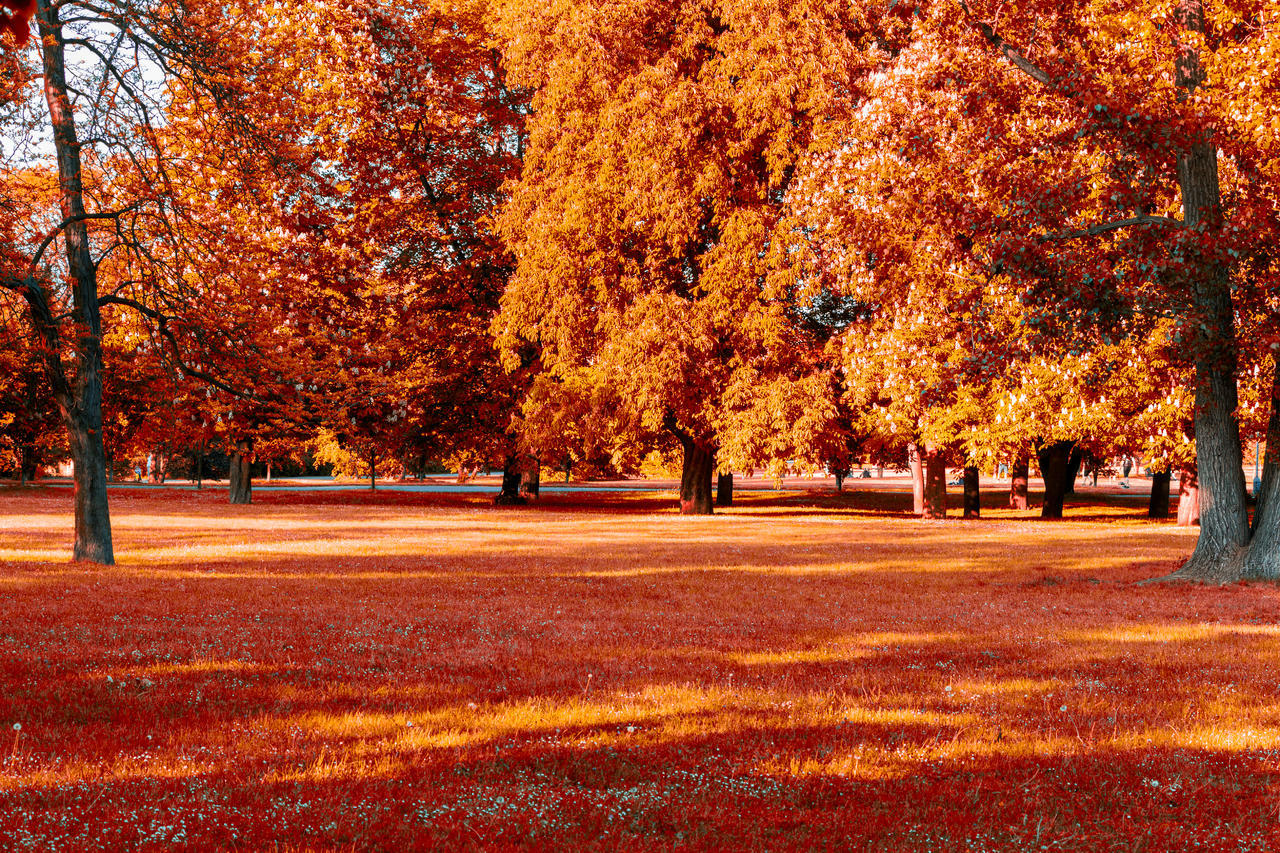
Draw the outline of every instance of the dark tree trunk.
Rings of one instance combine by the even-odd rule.
[[[196,489],[199,490],[203,488],[203,464],[205,452],[205,445],[203,439],[197,447],[195,455],[195,469]]]
[[[941,519],[946,517],[946,452],[927,446],[923,455],[924,472],[923,503],[921,517],[927,519]]]
[[[1069,458],[1075,442],[1065,441],[1056,441],[1042,447],[1037,454],[1042,476],[1044,481],[1044,500],[1042,506],[1041,518],[1059,519],[1063,517],[1064,503],[1066,491]]]
[[[65,52],[58,7],[49,0],[38,0],[36,14],[41,42],[44,93],[49,112],[59,171],[59,200],[67,267],[71,286],[72,318],[76,326],[74,379],[69,382],[63,370],[61,335],[47,295],[35,280],[24,281],[24,294],[47,352],[45,357],[51,382],[67,432],[74,469],[73,499],[75,536],[73,559],[111,565],[114,558],[106,482],[106,463],[102,429],[102,330],[96,274],[88,236],[79,141],[65,75]]]
[[[520,456],[514,452],[505,457],[500,492],[495,498],[495,504],[502,506],[509,506],[524,505],[527,500],[520,495],[521,471]]]
[[[841,493],[843,488],[843,483],[845,479],[845,473],[837,471],[838,472],[834,472],[834,476],[836,484],[836,489],[837,493]]]
[[[1179,478],[1179,500],[1177,522],[1178,526],[1192,526],[1201,521],[1201,495],[1197,473],[1190,470],[1181,470]]]
[[[540,492],[540,460],[535,456],[527,456],[521,475],[520,494],[527,498],[538,499]]]
[[[711,486],[711,481],[715,466],[715,447],[708,442],[682,438],[683,452],[682,474],[680,494],[680,514],[708,515],[713,513]]]
[[[1201,530],[1194,552],[1177,574],[1198,579],[1235,580],[1245,573],[1244,559],[1250,536],[1242,451],[1237,418],[1237,344],[1229,271],[1214,257],[1193,253],[1187,276],[1192,306],[1188,320],[1195,363],[1196,405],[1195,419],[1197,500],[1180,502],[1179,521],[1183,521],[1183,503],[1199,505]],[[1209,241],[1221,234],[1222,212],[1216,141],[1204,135],[1178,154],[1177,167],[1185,229],[1198,233],[1197,240]],[[1206,81],[1199,54],[1188,40],[1178,56],[1175,83],[1186,97]],[[1202,36],[1206,31],[1203,4],[1198,0],[1185,0],[1177,9],[1182,29]]]
[[[1171,472],[1167,470],[1152,472],[1152,479],[1151,492],[1148,510],[1148,517],[1155,519],[1167,519],[1170,507],[1170,496]]]
[[[376,484],[377,480],[376,469],[376,465],[378,458],[376,447],[371,447],[368,461],[370,469],[370,487],[371,491],[376,491]]]
[[[229,481],[230,485],[229,496],[230,504],[251,504],[252,492],[252,486],[251,467],[253,459],[253,439],[237,439],[230,461]]]
[[[963,485],[964,495],[963,500],[964,518],[980,518],[980,472],[976,466],[965,466],[963,474]]]
[[[913,514],[917,516],[923,516],[925,512],[925,480],[923,466],[920,455],[920,447],[913,442],[908,445],[908,465],[912,483],[913,505]]]
[[[1072,449],[1068,458],[1066,471],[1064,491],[1065,495],[1075,495],[1075,484],[1080,472],[1084,459],[1084,453],[1077,447]]]
[[[1252,523],[1252,541],[1244,568],[1246,576],[1264,578],[1280,578],[1280,358],[1274,358],[1269,420],[1265,439],[1266,449],[1261,476],[1261,484],[1257,491],[1255,512]]]
[[[716,488],[715,505],[721,507],[728,507],[733,505],[733,495],[734,481],[732,472],[719,473],[717,477]]]
[[[1028,489],[1029,473],[1029,458],[1025,452],[1020,452],[1011,465],[1011,479],[1009,501],[1010,509],[1025,510],[1029,507]]]

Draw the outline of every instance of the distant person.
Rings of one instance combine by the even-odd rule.
[[[1133,466],[1133,461],[1131,457],[1127,456],[1123,459],[1122,468],[1123,481],[1120,485],[1124,488],[1129,488],[1129,476]]]

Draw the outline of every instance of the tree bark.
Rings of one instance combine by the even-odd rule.
[[[1192,526],[1201,520],[1201,492],[1196,471],[1183,469],[1180,473],[1179,480],[1179,501],[1177,519],[1178,526]]]
[[[371,491],[376,491],[376,484],[377,480],[376,471],[376,465],[378,458],[376,447],[371,445],[368,462],[370,467],[370,487]]]
[[[203,439],[197,446],[195,457],[195,469],[196,489],[200,491],[203,487],[203,464],[205,452],[205,445]]]
[[[927,519],[941,519],[946,517],[946,455],[945,451],[930,447],[926,447],[923,458],[925,472],[924,477],[922,508],[921,517]]]
[[[41,40],[44,96],[48,107],[59,172],[59,202],[72,299],[72,317],[76,325],[74,378],[68,383],[61,360],[61,336],[46,295],[34,280],[26,282],[26,297],[44,344],[52,348],[44,356],[67,433],[74,467],[73,501],[75,536],[73,560],[113,565],[114,557],[106,481],[106,464],[102,430],[102,333],[95,263],[92,259],[83,194],[82,166],[74,110],[69,97],[65,69],[65,48],[58,8],[51,0],[38,0],[36,14]]]
[[[1167,519],[1170,507],[1171,470],[1153,472],[1150,498],[1148,510],[1148,517],[1155,519]]]
[[[709,515],[713,513],[711,482],[715,467],[716,448],[710,442],[697,440],[690,438],[681,438],[683,449],[683,458],[680,497],[680,514]]]
[[[1018,454],[1011,466],[1011,479],[1009,501],[1010,509],[1025,510],[1029,507],[1028,489],[1029,473],[1029,458],[1024,450]]]
[[[1064,495],[1075,495],[1075,484],[1080,472],[1084,458],[1084,454],[1078,446],[1072,449],[1068,458],[1065,477],[1064,490]]]
[[[525,466],[521,473],[520,494],[527,498],[537,499],[540,494],[540,460],[535,456],[531,455],[525,458]]]
[[[230,504],[250,504],[252,497],[252,488],[251,467],[253,459],[253,440],[248,438],[243,438],[236,441],[230,462],[229,481],[230,485],[229,496]]]
[[[1229,271],[1218,261],[1188,246],[1191,305],[1188,321],[1195,362],[1196,408],[1194,423],[1196,442],[1196,475],[1190,482],[1199,488],[1193,502],[1200,513],[1200,535],[1192,556],[1178,572],[1179,576],[1223,581],[1236,579],[1243,575],[1245,550],[1250,541],[1242,449],[1237,418],[1237,344]],[[1206,133],[1177,155],[1177,174],[1182,196],[1185,229],[1200,232],[1197,241],[1221,234],[1222,212],[1216,142]],[[1175,72],[1175,83],[1180,90],[1180,100],[1186,101],[1206,79],[1198,51],[1190,42],[1181,46]],[[1202,0],[1183,0],[1177,11],[1182,29],[1202,36],[1206,31]],[[1184,512],[1181,500],[1178,519],[1182,523]]]
[[[963,500],[964,518],[968,519],[980,517],[980,470],[975,466],[965,466],[963,474],[963,482],[964,496]]]
[[[1280,358],[1273,357],[1273,366],[1269,421],[1265,437],[1266,449],[1252,524],[1252,541],[1245,561],[1244,574],[1249,577],[1280,579]]]
[[[1056,441],[1043,446],[1037,454],[1045,489],[1041,514],[1041,518],[1059,519],[1063,517],[1066,490],[1069,458],[1074,446],[1074,441]]]
[[[732,472],[718,473],[716,487],[715,505],[721,507],[733,506],[733,496],[734,480]]]
[[[495,498],[495,504],[502,506],[510,506],[525,505],[527,501],[520,493],[521,474],[520,457],[518,453],[511,453],[505,457],[500,492]]]
[[[920,454],[920,447],[913,442],[908,444],[908,464],[912,483],[913,505],[913,514],[917,516],[923,516],[925,509],[925,480],[923,466]]]

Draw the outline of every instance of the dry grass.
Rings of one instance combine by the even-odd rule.
[[[1138,586],[1133,582],[1164,573],[1193,545],[1193,533],[1139,519],[1137,504],[1095,502],[1056,524],[1005,511],[978,522],[921,523],[901,517],[903,496],[889,493],[842,498],[756,492],[715,518],[678,518],[658,495],[547,498],[539,509],[497,511],[478,499],[393,495],[266,496],[249,509],[225,506],[219,494],[125,493],[113,497],[119,567],[104,569],[68,565],[69,503],[66,492],[0,491],[0,846],[42,849],[412,849],[416,848],[1025,850],[1266,849],[1280,842],[1280,601],[1273,586]]]

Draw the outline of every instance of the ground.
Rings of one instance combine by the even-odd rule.
[[[1055,523],[988,507],[983,521],[917,522],[906,515],[908,495],[885,491],[836,496],[790,491],[743,493],[734,509],[701,519],[675,515],[669,495],[553,494],[532,508],[497,509],[482,495],[271,493],[231,508],[224,492],[149,490],[112,493],[118,567],[70,565],[69,494],[57,489],[2,489],[0,499],[0,847],[43,849],[437,849],[1264,850],[1280,844],[1280,595],[1273,585],[1141,585],[1190,553],[1195,532],[1145,520],[1142,502],[1096,493]]]

